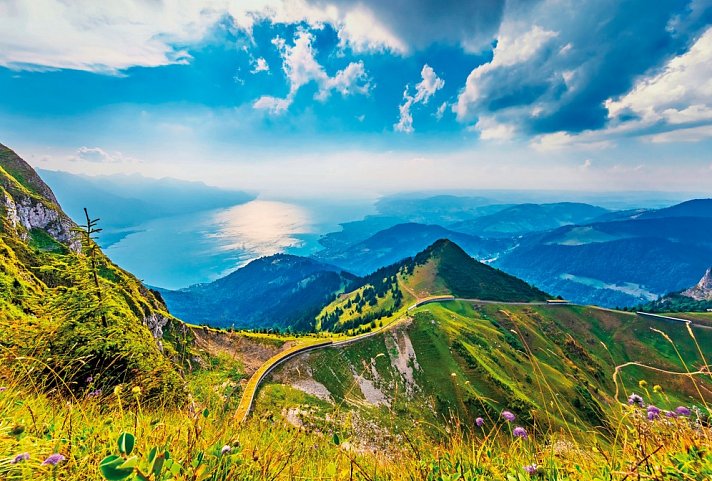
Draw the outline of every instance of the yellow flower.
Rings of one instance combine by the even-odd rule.
[[[121,396],[120,395],[122,391],[122,386],[120,385],[116,385],[114,389],[114,395],[119,396]]]
[[[638,382],[640,388],[646,388],[647,384],[648,384],[647,381],[643,380],[640,380],[639,383]]]
[[[133,387],[131,392],[135,395],[137,396],[141,394],[141,388],[137,386]]]
[[[656,384],[656,385],[653,386],[653,391],[656,393],[661,393],[663,390],[661,386]]]

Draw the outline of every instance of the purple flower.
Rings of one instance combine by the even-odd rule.
[[[527,439],[528,436],[526,430],[522,427],[520,426],[516,426],[512,432],[512,434],[516,437],[518,437],[523,439]]]
[[[529,474],[531,475],[535,474],[538,470],[538,465],[536,464],[533,464],[529,465],[523,466],[523,470]]]
[[[482,427],[483,426],[485,421],[484,420],[482,417],[477,417],[479,418],[476,418],[475,422],[478,427]]]
[[[92,376],[89,376],[86,381],[88,385],[89,384],[92,383],[94,379],[93,378]]]
[[[628,404],[631,405],[638,405],[642,407],[644,404],[643,399],[640,395],[633,393],[629,396],[628,400]]]
[[[680,416],[690,416],[692,411],[688,408],[683,406],[680,406],[675,409],[676,414]]]
[[[677,414],[675,412],[671,411],[666,411],[665,414],[666,417],[671,418],[676,418],[677,416]]]
[[[96,398],[101,396],[102,395],[102,391],[101,389],[97,389],[93,391],[92,391],[87,394],[87,397],[92,398]]]
[[[648,419],[652,421],[653,420],[658,419],[660,414],[660,409],[653,405],[649,405],[647,409],[647,415]]]
[[[9,462],[12,464],[17,464],[23,461],[29,460],[30,456],[29,453],[25,452],[17,455]]]
[[[66,457],[61,454],[57,453],[54,453],[45,459],[42,463],[42,465],[51,465],[55,466],[66,459]]]
[[[502,412],[501,416],[508,422],[512,422],[514,421],[516,417],[512,412],[506,410]]]
[[[231,451],[231,447],[228,445],[224,445],[221,450],[221,455],[224,455],[230,452]]]

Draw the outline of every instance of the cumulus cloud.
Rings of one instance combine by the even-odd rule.
[[[283,61],[282,67],[289,84],[289,91],[286,97],[262,96],[253,103],[253,107],[257,109],[265,109],[275,113],[283,112],[291,105],[297,93],[303,86],[313,82],[317,83],[318,89],[315,98],[322,101],[328,98],[332,91],[336,91],[345,96],[353,94],[367,94],[370,88],[370,83],[362,61],[353,62],[333,76],[329,76],[315,58],[315,51],[313,47],[314,36],[306,30],[299,30],[295,35],[293,45],[288,45],[284,39],[279,37],[273,39],[273,43],[278,49]]]
[[[349,0],[306,0],[309,4],[318,7],[321,11],[330,13],[332,23],[339,26],[340,37],[356,50],[373,49],[387,49],[397,52],[405,53],[424,48],[433,43],[458,44],[471,51],[479,52],[489,44],[496,33],[503,16],[507,2],[503,0],[462,1],[458,0],[364,0],[357,2]],[[521,0],[510,0],[510,4],[518,4]]]
[[[434,70],[429,65],[425,64],[421,71],[421,81],[415,85],[415,96],[410,95],[409,85],[406,85],[403,95],[403,102],[399,107],[399,120],[394,126],[394,130],[399,132],[410,133],[414,131],[411,109],[414,104],[427,104],[430,99],[436,92],[444,87],[445,82],[442,78],[438,77]]]
[[[526,10],[508,10],[500,27],[492,61],[473,69],[454,109],[460,122],[469,123],[483,116],[494,118],[498,123],[514,125],[523,135],[534,135],[539,145],[570,144],[569,140],[581,141],[576,134],[584,131],[607,129],[612,117],[621,122],[644,115],[634,109],[645,109],[643,97],[652,98],[653,89],[625,98],[643,78],[660,76],[660,70],[673,59],[689,49],[707,29],[712,15],[712,2],[695,0],[661,0],[652,7],[648,1],[638,0],[619,2],[612,0],[591,0],[576,2],[565,0],[545,0]],[[678,104],[660,104],[656,115],[682,118],[701,117],[706,118],[708,103],[699,102],[704,93],[700,88],[699,95],[690,97]],[[685,63],[699,62],[699,69],[690,75],[701,79],[705,67],[703,49],[699,47]],[[656,83],[661,87],[671,85],[661,77]],[[668,76],[670,81],[680,81],[680,73]],[[559,132],[563,133],[557,137],[538,137]],[[608,106],[614,112],[611,117],[605,102],[612,99]]]
[[[253,61],[253,67],[251,71],[252,75],[260,72],[269,72],[269,66],[267,62],[263,57],[259,57]]]
[[[686,53],[672,59],[659,74],[641,79],[630,92],[616,99],[608,99],[605,104],[611,118],[616,119],[632,115],[643,121],[652,123],[662,121],[671,124],[682,124],[712,121],[712,28],[709,28]]]
[[[104,164],[109,163],[118,163],[134,161],[120,152],[114,152],[110,153],[98,147],[92,147],[82,146],[77,151],[75,155],[69,158],[72,161],[80,162],[100,163]]]

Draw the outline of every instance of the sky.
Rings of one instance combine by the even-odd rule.
[[[168,176],[258,192],[268,197],[291,196],[371,197],[402,191],[485,189],[526,189],[600,191],[649,190],[712,193],[712,0],[305,0],[111,0],[0,0],[0,139],[37,167],[88,174],[137,173],[154,177]]]

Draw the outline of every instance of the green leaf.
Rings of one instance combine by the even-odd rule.
[[[132,475],[135,469],[121,466],[126,462],[123,458],[117,455],[111,455],[103,459],[100,464],[99,467],[101,473],[104,478],[110,481],[117,481],[125,479]]]
[[[137,456],[133,456],[123,461],[125,462],[118,467],[121,469],[132,469],[138,466],[138,463],[139,459]]]
[[[122,433],[118,439],[118,444],[119,452],[126,455],[130,455],[133,450],[135,443],[135,439],[133,435],[129,433]]]
[[[158,449],[157,447],[154,447],[149,451],[148,456],[148,460],[149,464],[153,462],[156,456]]]
[[[340,443],[340,439],[337,433],[333,433],[333,439],[332,437],[334,444],[338,446]]]
[[[206,419],[209,415],[209,411],[206,407],[203,411],[203,415]]]
[[[160,479],[160,475],[163,468],[164,463],[166,459],[163,453],[159,453],[155,458],[152,465],[150,470],[153,474],[156,479]]]

